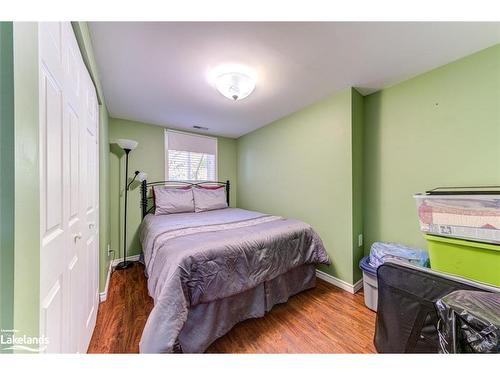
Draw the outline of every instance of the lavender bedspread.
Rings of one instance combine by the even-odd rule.
[[[228,208],[209,212],[164,215],[146,215],[140,229],[140,239],[142,244],[148,279],[149,293],[154,300],[154,307],[145,326],[140,343],[140,351],[148,353],[164,353],[171,352],[187,318],[190,307],[228,297],[243,292],[299,266],[306,264],[329,264],[330,262],[321,240],[311,226],[300,221],[234,208]]]

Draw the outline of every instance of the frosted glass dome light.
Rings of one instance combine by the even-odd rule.
[[[242,73],[226,73],[221,75],[216,78],[216,87],[219,92],[227,98],[235,101],[240,100],[245,98],[251,94],[255,88],[255,81],[250,77]]]
[[[211,83],[222,95],[231,100],[236,101],[243,99],[250,95],[254,91],[256,84],[256,79],[255,72],[251,69],[243,65],[235,64],[227,64],[225,65],[221,65],[212,70],[209,74],[209,80]]]

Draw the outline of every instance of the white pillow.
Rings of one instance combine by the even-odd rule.
[[[155,208],[155,215],[171,214],[175,213],[194,212],[194,201],[192,189],[181,189],[162,186],[154,186]]]
[[[208,189],[204,188],[194,187],[193,190],[194,202],[195,208],[195,212],[201,212],[206,211],[226,208],[228,207],[226,199],[226,195],[225,188],[223,187],[216,189]]]

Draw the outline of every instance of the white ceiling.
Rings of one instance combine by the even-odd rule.
[[[363,94],[368,94],[500,42],[500,23],[382,23],[294,22],[290,23],[246,22],[183,23],[179,22],[91,22],[90,28],[107,107],[112,117],[120,118],[191,130],[193,125],[208,127],[207,133],[232,137],[240,136],[300,109],[322,98],[351,86],[356,87]],[[248,98],[233,103],[208,84],[206,76],[210,69],[222,63],[238,63],[247,65],[255,70],[258,76],[256,89]]]

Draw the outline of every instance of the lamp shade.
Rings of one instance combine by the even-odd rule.
[[[138,145],[138,142],[133,140],[125,139],[117,139],[116,142],[122,149],[134,150]]]
[[[143,172],[139,172],[137,175],[137,180],[141,182],[147,179],[147,173]]]

